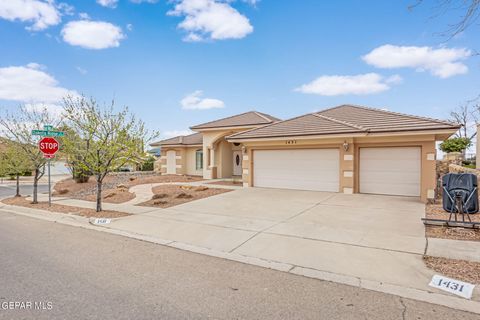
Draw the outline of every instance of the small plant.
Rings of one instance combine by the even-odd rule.
[[[168,203],[168,201],[162,200],[157,200],[152,203],[155,205],[163,205]]]
[[[164,193],[160,193],[162,194],[155,194],[152,196],[152,200],[161,199],[168,197],[168,195]]]
[[[184,192],[182,192],[178,194],[175,198],[180,199],[189,199],[193,198],[193,196]]]
[[[451,138],[446,140],[440,144],[440,149],[444,152],[448,153],[453,152],[462,152],[466,149],[471,146],[472,142],[471,143],[471,139],[463,137],[458,137],[456,138]]]

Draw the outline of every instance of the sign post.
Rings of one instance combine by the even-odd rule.
[[[49,201],[49,206],[51,206],[51,159],[54,158],[56,153],[59,149],[59,142],[53,137],[60,137],[64,136],[64,132],[60,131],[54,131],[53,126],[49,125],[44,125],[44,130],[32,130],[32,135],[38,135],[43,137],[38,144],[39,149],[43,154],[44,158],[48,159],[47,164],[48,162],[48,177]]]

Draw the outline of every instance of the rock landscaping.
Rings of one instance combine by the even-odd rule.
[[[215,188],[211,188],[203,186],[177,185],[163,185],[152,188],[152,192],[154,193],[151,200],[138,204],[140,206],[151,206],[155,207],[166,208],[178,205],[184,203],[212,196],[231,191],[233,191],[229,189]]]

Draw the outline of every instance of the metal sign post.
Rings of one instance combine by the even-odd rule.
[[[44,157],[48,159],[47,161],[48,171],[48,191],[49,189],[48,198],[48,203],[51,207],[51,159],[55,157],[55,153],[59,150],[59,142],[53,137],[63,137],[65,132],[53,130],[53,126],[49,125],[44,125],[44,130],[32,130],[32,135],[36,135],[44,137],[39,141],[38,147],[39,145],[39,150],[43,153]]]

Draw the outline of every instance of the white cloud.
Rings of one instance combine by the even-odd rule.
[[[225,105],[223,101],[217,99],[209,98],[202,98],[203,92],[204,91],[198,90],[183,98],[180,102],[183,109],[195,110],[201,110],[217,108],[223,108]]]
[[[76,68],[79,73],[83,75],[87,74],[88,72],[87,70],[81,67],[77,66]]]
[[[399,83],[401,81],[401,77],[397,75],[384,79],[381,75],[374,73],[346,76],[335,75],[329,76],[328,75],[322,76],[307,84],[305,84],[294,90],[296,91],[308,94],[315,94],[325,96],[350,95],[363,95],[379,93],[390,89],[389,84]]]
[[[118,0],[97,0],[96,3],[104,7],[112,8],[116,8],[117,4],[118,4]]]
[[[79,15],[80,19],[85,20],[90,20],[90,17],[88,13],[82,12],[83,13],[79,13]]]
[[[0,99],[30,103],[53,103],[61,101],[65,96],[70,95],[77,96],[76,92],[59,86],[58,81],[51,75],[42,70],[42,65],[31,63],[26,66],[13,66],[0,68]]]
[[[66,24],[62,30],[62,36],[64,41],[72,45],[90,49],[104,49],[113,47],[117,47],[120,45],[120,41],[125,38],[121,28],[110,23],[101,21],[92,21],[83,20],[79,21],[73,21]]]
[[[29,27],[27,27],[28,30],[39,31],[58,24],[61,22],[61,13],[58,7],[56,6],[54,1],[28,0],[4,0],[0,2],[0,17],[9,21],[18,21],[34,23]],[[65,8],[64,4],[61,5]],[[72,8],[69,5],[68,8]]]
[[[253,27],[250,23],[248,18],[241,14],[228,3],[217,0],[175,0],[175,5],[174,9],[168,12],[168,15],[185,17],[178,27],[188,32],[187,36],[183,39],[186,41],[202,41],[208,39],[216,40],[233,39],[239,39],[244,37],[253,31]]]
[[[173,130],[169,131],[165,131],[160,133],[160,136],[165,139],[179,136],[183,136],[192,134],[193,132],[189,130]]]
[[[24,106],[26,111],[30,113],[32,112],[42,113],[42,111],[46,111],[52,118],[56,119],[60,119],[62,115],[63,111],[63,107],[60,105],[54,104],[50,104],[39,103],[35,104],[27,104]]]
[[[126,25],[126,27],[128,31],[132,31],[133,29],[133,25],[129,23],[129,24]]]
[[[401,46],[390,45],[388,44],[376,48],[361,58],[367,63],[376,67],[389,69],[409,67],[414,68],[418,71],[428,71],[435,76],[442,78],[447,78],[456,75],[468,73],[468,67],[461,61],[466,59],[471,56],[472,52],[465,48],[440,48],[436,49],[431,47]]]
[[[142,3],[156,3],[159,1],[157,0],[130,0],[130,2],[139,4]]]

